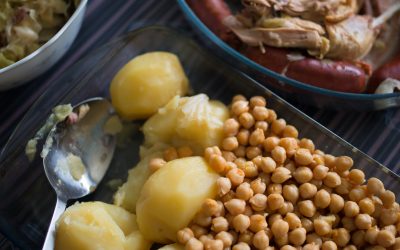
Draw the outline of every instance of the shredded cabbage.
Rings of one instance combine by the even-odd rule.
[[[80,0],[0,0],[0,69],[10,65],[20,60],[33,52],[50,39],[66,22],[79,4]]]

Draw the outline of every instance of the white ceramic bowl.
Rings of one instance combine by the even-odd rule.
[[[38,76],[48,70],[52,66],[65,54],[72,44],[76,37],[80,29],[84,16],[88,0],[81,0],[81,2],[73,14],[62,28],[48,41],[38,49],[29,55],[15,63],[4,68],[0,69],[0,90],[5,90],[19,86]]]

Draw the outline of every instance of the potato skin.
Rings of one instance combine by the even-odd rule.
[[[170,99],[176,95],[184,95],[187,93],[189,84],[181,64],[177,56],[168,52],[150,52],[136,57],[123,66],[115,76],[111,82],[110,91],[112,103],[119,115],[128,120],[148,118],[153,114],[161,107],[165,105]]]
[[[138,229],[136,222],[136,216],[119,207],[101,202],[87,202],[83,203],[77,203],[71,206],[65,211],[57,222],[56,229],[55,250],[72,249],[80,249],[84,250],[99,249],[110,249],[125,250],[130,249],[145,250],[150,249],[151,242],[144,239]]]
[[[136,209],[138,226],[144,237],[149,240],[164,244],[176,242],[176,235],[177,231],[187,226],[199,210],[205,199],[215,197],[217,193],[216,179],[220,176],[213,171],[205,160],[201,157],[188,157],[175,160],[169,162],[159,170],[150,176],[143,187]]]

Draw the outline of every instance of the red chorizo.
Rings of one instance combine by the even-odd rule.
[[[396,57],[390,60],[385,64],[375,70],[370,79],[368,83],[368,92],[373,93],[378,86],[382,82],[386,79],[388,78],[392,78],[398,80],[400,80],[400,55],[399,53]]]

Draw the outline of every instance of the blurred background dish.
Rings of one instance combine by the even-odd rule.
[[[40,75],[54,65],[67,51],[75,39],[80,29],[88,0],[74,1],[60,1],[53,1],[54,6],[46,12],[45,16],[41,17],[40,11],[30,7],[31,2],[27,1],[23,6],[19,3],[14,3],[10,4],[9,1],[5,1],[0,4],[0,10],[8,14],[4,20],[0,20],[0,26],[7,26],[3,36],[9,35],[7,37],[3,37],[6,42],[2,47],[0,51],[0,90],[5,90],[19,86]],[[19,25],[12,26],[10,23],[14,23],[19,21]],[[9,33],[13,33],[16,37],[12,37]],[[12,44],[15,40],[20,41]],[[30,39],[30,43],[25,42]],[[33,6],[38,3],[32,3]],[[25,41],[23,45],[21,41]],[[11,21],[5,19],[12,19]],[[13,55],[9,56],[11,52]]]
[[[219,4],[223,1],[202,1],[198,2],[183,0],[178,0],[178,4],[189,22],[194,28],[208,47],[212,49],[216,54],[235,67],[272,89],[280,95],[288,100],[309,105],[320,108],[327,108],[337,110],[354,110],[358,111],[379,110],[400,106],[400,93],[377,94],[361,93],[349,93],[336,91],[307,84],[292,78],[303,79],[308,77],[314,73],[309,70],[313,65],[310,65],[303,70],[299,70],[294,72],[293,78],[275,72],[273,68],[269,69],[248,58],[257,58],[253,57],[251,51],[246,53],[247,57],[233,48],[221,39],[221,30],[225,27],[213,27],[213,32],[202,20],[206,20],[216,23],[220,21],[208,19],[200,11],[194,12],[192,7],[198,9],[194,5]],[[335,88],[338,83],[344,83],[333,73],[323,84]],[[215,20],[229,14],[220,12]],[[271,63],[271,57],[264,57],[264,61]],[[357,91],[351,90],[349,91],[358,92],[363,88],[358,88]],[[343,65],[342,68],[348,67],[348,65]],[[291,58],[295,61],[299,58]],[[364,77],[365,82],[368,77]],[[273,50],[271,54],[276,53]],[[267,63],[258,61],[263,64]],[[355,84],[353,80],[351,84]],[[188,2],[192,3],[189,6]]]

